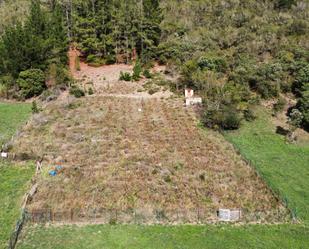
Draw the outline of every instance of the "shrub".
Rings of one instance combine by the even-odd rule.
[[[302,125],[305,130],[309,131],[309,82],[305,84],[304,85],[302,88],[301,95],[296,106],[298,110],[302,113],[303,116]]]
[[[81,98],[81,97],[85,96],[85,95],[84,91],[76,86],[74,86],[70,89],[69,93],[77,98]]]
[[[277,102],[273,105],[273,110],[275,115],[278,114],[278,113],[283,111],[285,106],[287,103],[285,99],[281,97],[280,97]]]
[[[98,67],[104,65],[105,63],[104,59],[101,58],[95,55],[91,54],[87,56],[86,62],[87,62],[89,66]]]
[[[288,33],[291,35],[305,35],[308,31],[308,25],[306,21],[305,20],[295,19],[291,25],[290,25]]]
[[[240,128],[241,120],[239,113],[233,108],[231,108],[227,106],[226,106],[222,108],[224,109],[217,110],[213,109],[207,110],[204,113],[202,117],[202,121],[206,127],[214,129],[233,130]]]
[[[81,70],[80,65],[80,59],[78,55],[75,59],[75,68],[78,72],[79,71]]]
[[[92,63],[96,61],[97,59],[97,57],[95,55],[91,54],[87,56],[86,61],[88,63]]]
[[[135,64],[134,69],[133,67],[133,72],[132,79],[135,81],[139,81],[141,77],[142,69],[141,64],[139,60],[140,59],[138,59]]]
[[[7,95],[8,92],[8,89],[6,85],[0,84],[0,97],[8,97],[8,93]]]
[[[248,107],[244,112],[244,117],[246,121],[251,122],[255,120],[256,118],[256,116],[252,107]]]
[[[48,66],[47,75],[47,84],[49,87],[52,86],[63,84],[67,85],[67,83],[71,80],[68,71],[64,67],[55,63],[53,63]]]
[[[197,62],[200,69],[205,69],[214,70],[220,72],[225,72],[227,68],[227,64],[225,60],[222,58],[211,58],[204,56],[203,56],[199,58],[198,62]]]
[[[131,81],[132,79],[131,75],[129,74],[131,73],[126,72],[122,72],[121,70],[119,80],[122,81]]]
[[[290,114],[289,117],[288,124],[289,122],[290,128],[293,132],[294,131],[301,126],[301,125],[303,121],[303,116],[301,112],[297,109],[293,109]]]
[[[260,94],[265,99],[278,96],[280,91],[280,83],[282,75],[282,67],[280,63],[266,63],[259,66],[258,70],[256,70],[255,75],[253,75],[249,82],[251,89],[254,90]]]
[[[145,78],[150,79],[152,78],[152,75],[148,69],[145,69],[143,72],[143,76],[144,74]]]
[[[116,57],[113,55],[107,55],[105,58],[106,62],[105,60],[106,65],[109,65],[117,63],[116,62]]]
[[[0,95],[1,97],[5,97],[8,98],[9,96],[9,90],[13,87],[15,82],[13,77],[9,75],[5,75],[5,76],[0,77]]]
[[[38,113],[39,113],[39,109],[37,105],[37,103],[38,102],[34,101],[33,100],[31,109],[33,114]]]
[[[91,95],[95,94],[94,93],[93,89],[91,88],[88,89],[88,94]]]
[[[296,95],[300,96],[301,94],[302,89],[304,88],[305,84],[309,82],[309,64],[305,64],[307,65],[301,65],[299,69],[296,74],[295,79],[295,81],[293,85],[293,91]]]
[[[28,69],[30,70],[22,71],[19,75],[19,79],[18,77],[17,83],[21,90],[21,93],[24,98],[30,98],[34,96],[40,95],[46,87],[45,82],[45,76],[43,71],[39,69]]]
[[[222,121],[221,126],[224,130],[234,130],[239,128],[241,123],[241,119],[239,115],[236,111],[226,111],[228,112],[223,112],[223,117]]]
[[[161,89],[157,88],[152,88],[148,90],[148,94],[153,95],[159,91]]]

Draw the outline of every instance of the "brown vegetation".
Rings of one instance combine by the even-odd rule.
[[[50,208],[59,211],[65,211],[74,208],[80,209],[99,208],[129,210],[129,209],[146,210],[151,213],[161,210],[166,213],[196,209],[202,209],[208,220],[216,220],[216,209],[221,208],[243,208],[246,220],[252,221],[261,220],[281,220],[286,217],[287,212],[249,166],[245,164],[227,143],[210,131],[206,134],[198,128],[194,114],[190,109],[184,109],[179,100],[142,99],[95,96],[78,100],[69,99],[49,104],[45,111],[34,118],[24,129],[21,136],[14,146],[15,153],[34,156],[44,156],[44,169],[39,181],[38,191],[29,207],[32,210]],[[53,169],[60,164],[63,168],[56,177],[49,176],[48,171]],[[189,222],[195,222],[193,217]]]

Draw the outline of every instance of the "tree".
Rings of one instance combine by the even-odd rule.
[[[140,80],[141,76],[142,70],[141,64],[139,59],[138,58],[133,69],[133,73],[132,78],[135,82],[136,81]]]
[[[54,6],[52,13],[42,9],[39,0],[32,0],[30,7],[30,12],[25,24],[19,23],[15,26],[7,28],[0,40],[0,74],[6,74],[11,75],[16,79],[19,75],[20,72],[32,68],[36,68],[45,71],[48,67],[50,63],[57,63],[59,66],[67,64],[67,40],[65,36],[65,32],[62,17],[62,13],[61,9],[58,5]]]
[[[34,96],[40,95],[46,87],[45,82],[45,75],[43,71],[39,69],[30,69],[20,73],[18,78],[17,83],[21,90],[21,93],[24,98],[30,98]]]

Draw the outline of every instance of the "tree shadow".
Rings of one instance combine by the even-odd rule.
[[[276,128],[276,132],[277,134],[285,136],[289,134],[289,130],[284,128],[280,126],[277,126]]]

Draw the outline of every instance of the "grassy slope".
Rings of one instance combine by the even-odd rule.
[[[27,104],[18,104],[4,103],[0,103],[0,144],[1,146],[3,142],[8,140],[16,131],[20,126],[23,123],[27,120],[31,111],[31,106]]]
[[[180,226],[176,227],[148,226],[135,226],[131,225],[123,226],[95,225],[97,226],[75,227],[65,227],[33,228],[27,229],[26,237],[18,248],[21,249],[40,248],[49,249],[80,249],[84,248],[99,249],[116,249],[120,248],[133,249],[146,249],[191,248],[197,249],[212,248],[216,249],[227,248],[231,249],[235,248],[265,248],[269,249],[274,248],[287,248],[300,249],[309,247],[309,231],[300,226],[293,225],[273,226],[247,226],[243,227],[221,226]]]
[[[257,169],[272,188],[280,191],[282,195],[286,198],[290,207],[295,211],[297,216],[305,221],[309,221],[309,149],[309,145],[303,146],[288,144],[284,141],[284,137],[274,133],[274,128],[269,120],[269,115],[264,110],[260,110],[258,116],[260,117],[256,122],[245,124],[240,131],[229,133],[226,134],[227,139],[233,143],[240,151],[243,156],[251,161],[255,165]]]
[[[35,171],[32,166],[27,166],[21,167],[13,166],[0,160],[0,249],[5,248],[7,241],[17,219],[20,214],[20,203],[27,187],[27,183]],[[30,106],[23,104],[6,104],[0,103],[0,145],[14,134],[17,128],[29,117],[30,111]]]

